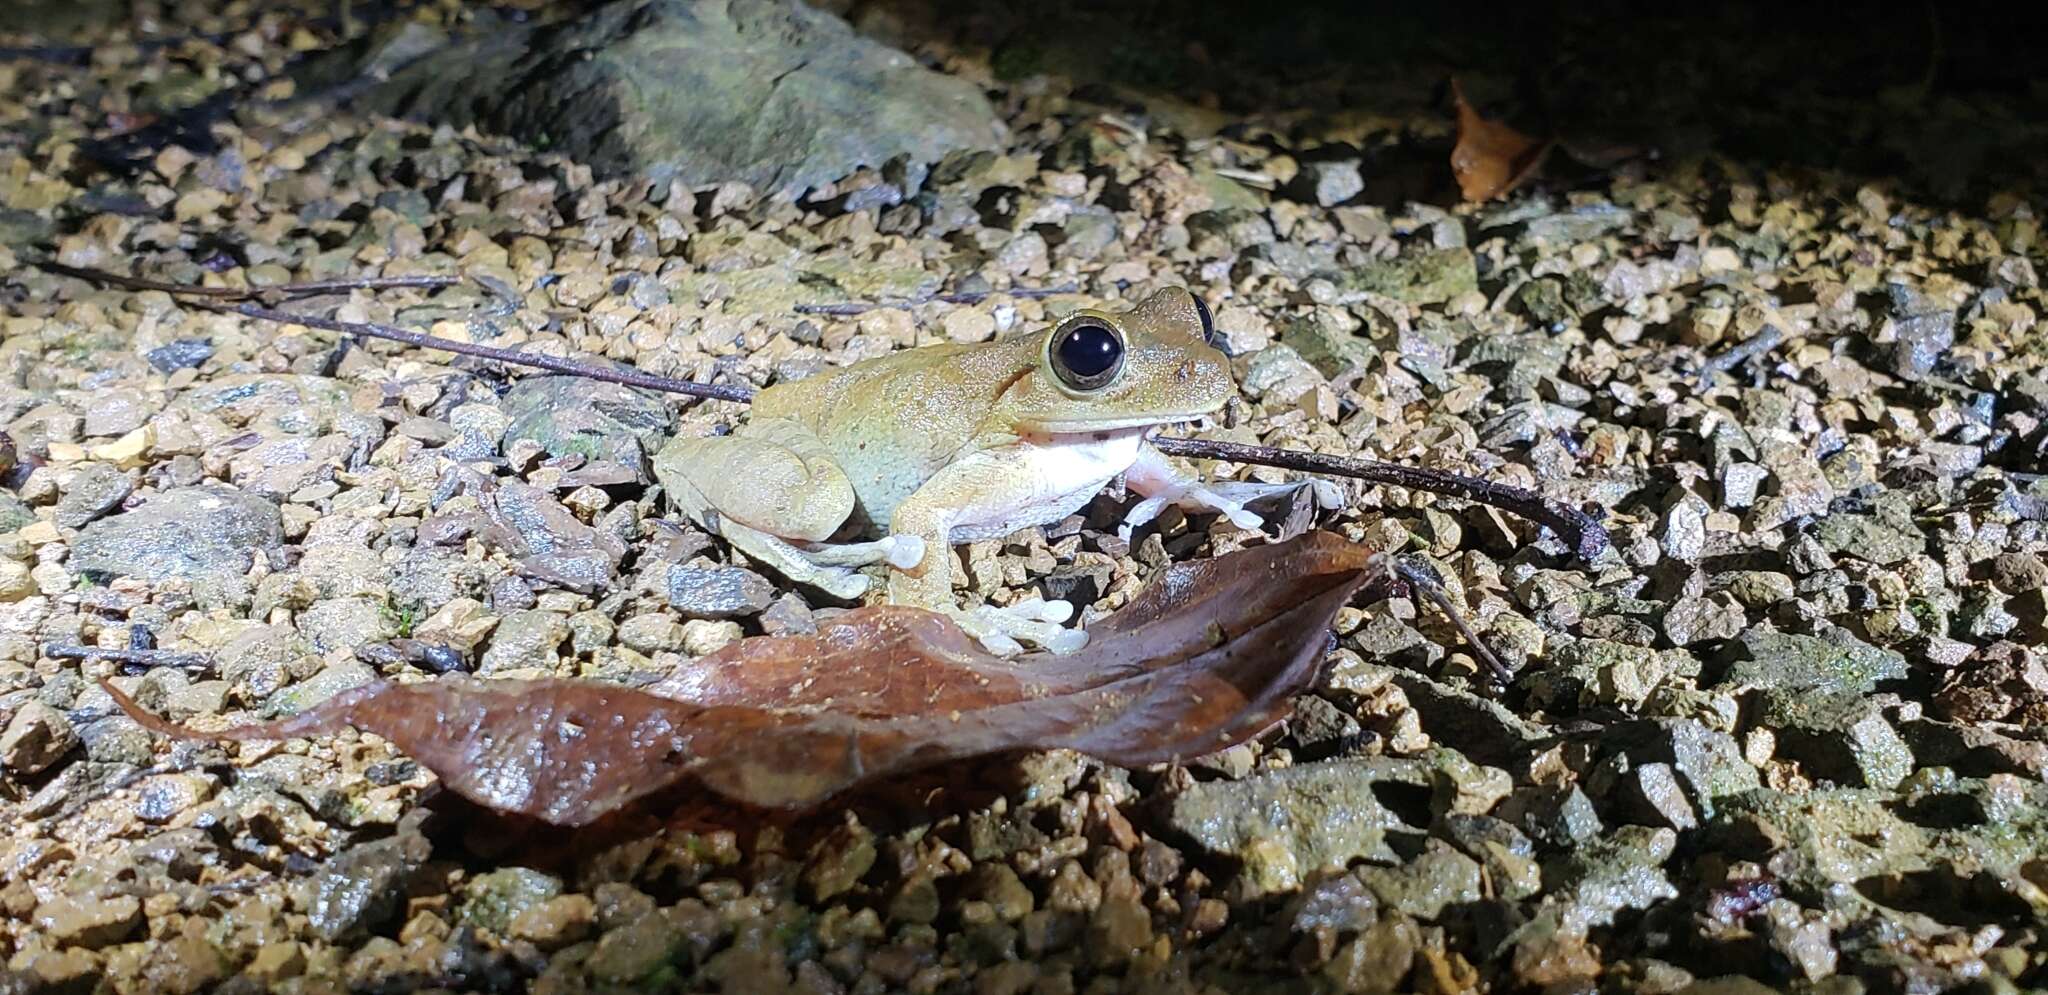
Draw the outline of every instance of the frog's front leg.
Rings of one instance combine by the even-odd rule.
[[[890,572],[890,602],[946,613],[993,653],[1012,656],[1029,643],[1059,653],[1076,652],[1088,642],[1086,632],[1062,627],[1075,613],[1070,603],[1032,598],[1004,608],[984,605],[962,610],[953,599],[951,542],[1002,537],[1020,528],[1059,520],[1086,502],[1107,480],[1109,475],[1081,480],[1048,470],[1049,451],[1026,444],[972,453],[943,469],[899,505],[890,523],[893,536],[917,536],[924,544],[923,560],[913,567]]]
[[[1120,537],[1128,539],[1133,529],[1152,520],[1169,504],[1187,508],[1221,512],[1238,528],[1255,529],[1263,526],[1263,518],[1247,510],[1242,503],[1192,477],[1181,474],[1162,453],[1148,445],[1142,445],[1135,460],[1125,472],[1125,487],[1145,498],[1129,511],[1119,530]]]

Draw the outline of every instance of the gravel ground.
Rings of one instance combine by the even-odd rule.
[[[630,183],[481,132],[286,108],[282,65],[332,34],[297,11],[168,11],[169,44],[139,44],[121,24],[87,26],[91,57],[0,60],[0,421],[7,439],[0,522],[0,991],[1249,992],[1253,991],[2010,992],[2048,983],[2048,477],[2048,340],[2036,326],[2044,248],[2029,186],[1936,201],[1926,188],[1707,155],[1560,169],[1500,202],[1456,207],[1379,196],[1412,158],[1448,187],[1449,114],[1420,80],[1399,114],[1291,116],[1012,73],[975,44],[927,46],[943,68],[979,83],[1008,127],[1005,149],[856,174],[791,204],[743,186]],[[979,341],[1083,307],[1186,284],[1207,300],[1234,356],[1242,402],[1203,435],[1473,472],[1604,511],[1616,549],[1589,566],[1531,525],[1470,503],[1347,482],[1343,509],[1282,508],[1356,540],[1430,559],[1518,682],[1493,697],[1449,621],[1405,599],[1359,602],[1341,614],[1328,675],[1282,731],[1176,768],[1123,771],[1060,752],[956,765],[796,817],[740,813],[700,796],[577,835],[502,822],[435,791],[434,778],[375,736],[221,745],[163,742],[112,710],[102,678],[170,718],[209,726],[285,715],[376,678],[577,676],[640,683],[749,634],[805,631],[842,605],[791,587],[669,516],[644,465],[663,438],[734,425],[742,407],[666,399],[257,323],[33,268],[39,259],[227,289],[367,275],[462,274],[454,289],[332,293],[293,305],[560,356],[600,356],[666,375],[764,384],[930,341]],[[1114,534],[1124,503],[1107,495],[1064,524],[960,549],[971,596],[1004,602],[1043,592],[1112,612],[1162,566],[1258,541],[1219,518],[1170,513],[1126,543]],[[988,294],[842,315],[796,313],[797,304],[928,297]],[[173,666],[74,658],[64,647],[166,651]],[[224,93],[250,106],[192,131],[187,113]],[[1279,470],[1218,465],[1211,475],[1279,481]]]

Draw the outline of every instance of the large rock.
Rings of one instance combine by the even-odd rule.
[[[133,510],[88,524],[74,544],[69,564],[77,572],[133,577],[154,582],[178,578],[198,580],[245,573],[254,554],[278,545],[282,533],[278,508],[262,498],[226,488],[208,486],[165,491]]]
[[[456,125],[477,124],[564,152],[605,172],[641,174],[698,185],[738,180],[765,191],[795,193],[901,155],[928,162],[956,149],[992,147],[1000,127],[989,103],[972,83],[928,70],[903,53],[855,34],[843,19],[792,0],[621,0],[569,21],[531,26],[495,22],[439,51],[416,24],[383,45],[364,64],[404,63],[367,97],[370,106]]]
[[[500,408],[509,420],[501,445],[508,447],[521,440],[532,440],[553,456],[579,454],[591,459],[621,463],[643,473],[646,468],[645,452],[659,447],[674,424],[667,407],[657,398],[632,388],[570,376],[526,377],[504,396]]]

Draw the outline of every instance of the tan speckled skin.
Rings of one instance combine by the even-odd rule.
[[[937,345],[902,351],[764,390],[755,400],[747,424],[728,437],[674,440],[656,457],[656,471],[682,511],[703,524],[709,511],[786,540],[815,542],[834,537],[850,521],[867,533],[886,521],[890,533],[912,533],[926,540],[924,562],[891,577],[891,601],[951,610],[948,543],[955,528],[978,519],[1021,527],[1053,520],[1029,521],[1067,503],[1050,499],[1047,480],[1063,480],[1062,447],[1077,446],[1074,479],[1094,481],[1083,500],[1124,467],[1105,467],[1100,434],[1190,419],[1220,409],[1234,392],[1226,358],[1202,340],[1200,315],[1189,292],[1171,288],[1118,315],[1090,311],[1121,329],[1126,345],[1124,368],[1115,382],[1091,394],[1067,390],[1048,364],[1047,347],[1054,328],[1033,330],[986,343]],[[1117,446],[1109,458],[1129,462]]]

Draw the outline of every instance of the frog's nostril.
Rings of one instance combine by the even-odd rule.
[[[1181,382],[1189,381],[1195,377],[1197,370],[1196,361],[1189,359],[1179,364],[1175,371],[1176,379]]]

